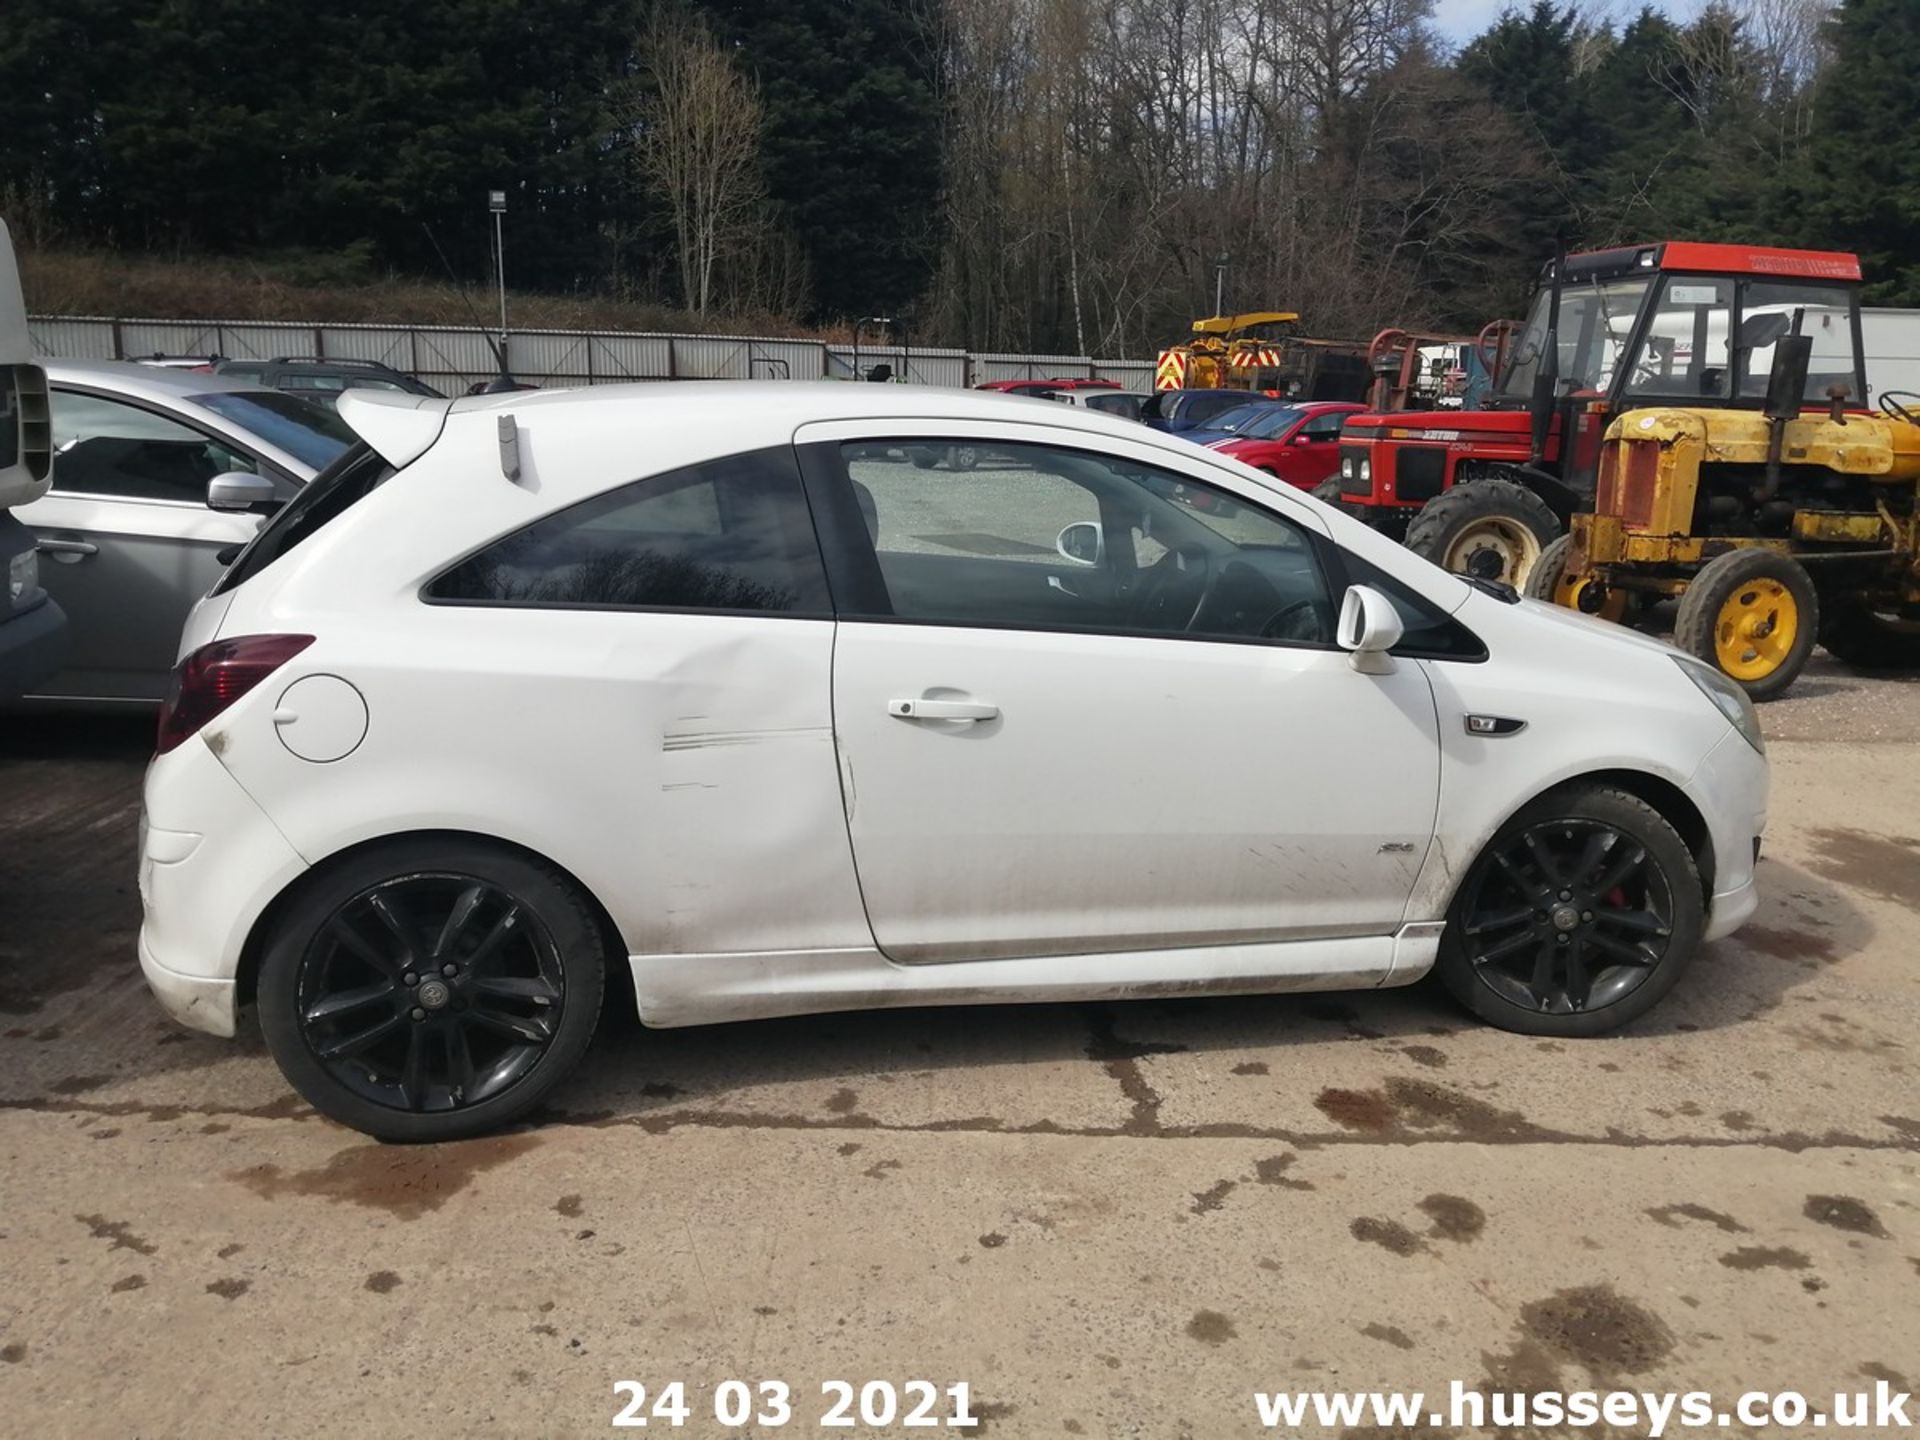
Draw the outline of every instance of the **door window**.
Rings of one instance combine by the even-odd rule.
[[[664,609],[824,615],[831,614],[823,567],[791,450],[783,447],[712,461],[651,477],[562,510],[484,548],[439,576],[426,590],[428,600],[489,605],[615,609]]]
[[[256,472],[258,467],[248,455],[193,428],[140,407],[94,395],[56,389],[52,398],[52,424],[56,458],[53,482],[59,491],[122,498],[152,499],[204,504],[208,480],[230,471]]]
[[[919,466],[913,453],[967,443],[940,441],[889,447],[868,442],[843,445],[839,453],[870,538],[893,617],[935,623],[1101,631],[1306,644],[1330,644],[1335,609],[1315,544],[1301,527],[1209,484],[1128,460],[1044,445],[994,443],[990,465],[961,472]]]
[[[1327,443],[1338,441],[1346,418],[1345,412],[1331,412],[1313,416],[1300,428],[1299,437],[1309,443]]]

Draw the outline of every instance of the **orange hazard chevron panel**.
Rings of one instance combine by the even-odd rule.
[[[1160,352],[1156,367],[1154,385],[1155,390],[1183,389],[1188,367],[1188,354],[1183,350],[1171,349]]]

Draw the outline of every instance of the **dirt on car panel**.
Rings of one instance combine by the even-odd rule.
[[[230,1173],[229,1178],[271,1201],[285,1195],[311,1196],[385,1211],[407,1221],[439,1209],[478,1175],[536,1149],[542,1143],[536,1134],[511,1133],[430,1147],[395,1147],[373,1144],[350,1147],[338,1152],[319,1168],[288,1173],[271,1162]]]
[[[1823,857],[1812,862],[1813,870],[1825,877],[1909,909],[1920,908],[1920,837],[1886,836],[1851,828],[1830,828],[1813,831],[1812,839],[1822,847]]]

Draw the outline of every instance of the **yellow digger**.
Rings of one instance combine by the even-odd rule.
[[[1920,396],[1888,391],[1873,412],[1848,403],[1867,394],[1860,347],[1856,260],[1827,297],[1798,295],[1792,308],[1771,304],[1765,287],[1749,282],[1695,283],[1670,312],[1669,335],[1641,348],[1641,365],[1666,368],[1648,387],[1661,394],[1701,393],[1702,404],[1666,403],[1624,411],[1607,427],[1600,450],[1592,512],[1574,515],[1568,534],[1546,547],[1527,584],[1528,594],[1608,619],[1628,620],[1640,605],[1678,596],[1674,643],[1739,681],[1755,701],[1776,698],[1793,683],[1817,641],[1843,662],[1866,669],[1920,666]]]
[[[1362,400],[1372,379],[1364,343],[1306,338],[1296,333],[1299,316],[1296,312],[1272,311],[1213,316],[1191,322],[1191,339],[1158,352],[1153,389],[1157,391],[1215,389],[1241,390],[1304,400]]]

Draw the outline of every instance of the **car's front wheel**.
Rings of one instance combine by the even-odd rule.
[[[449,838],[408,840],[371,848],[322,871],[279,916],[265,945],[257,987],[260,1022],[270,1050],[293,1086],[324,1115],[384,1141],[436,1141],[470,1137],[505,1124],[535,1106],[577,1063],[598,1024],[607,950],[595,915],[565,875],[518,852],[477,841]]]
[[[1532,1036],[1581,1037],[1607,1033],[1641,1016],[1672,988],[1697,951],[1705,920],[1704,886],[1695,859],[1674,827],[1645,801],[1613,787],[1587,786],[1554,791],[1526,806],[1496,834],[1467,875],[1449,914],[1436,968],[1443,983],[1468,1009],[1496,1026]]]

